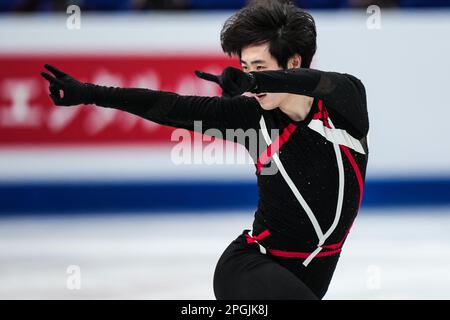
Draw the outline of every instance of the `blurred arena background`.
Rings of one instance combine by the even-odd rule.
[[[218,95],[218,88],[193,76],[196,69],[219,73],[226,65],[239,65],[221,52],[219,33],[224,20],[247,2],[241,0],[97,1],[0,1],[0,299],[213,299],[212,280],[215,264],[223,250],[242,230],[251,226],[257,198],[253,165],[199,163],[180,165],[172,162],[172,130],[118,111],[88,106],[66,108],[52,106],[46,82],[38,75],[49,62],[81,80],[105,85],[143,87],[196,95]],[[326,299],[450,299],[450,151],[448,122],[450,107],[447,97],[450,67],[450,0],[307,0],[296,2],[315,16],[318,32],[318,51],[313,61],[313,68],[353,74],[362,80],[367,90],[370,124],[370,156],[362,208],[343,251]],[[79,23],[73,20],[76,11],[66,9],[75,4],[81,9]]]

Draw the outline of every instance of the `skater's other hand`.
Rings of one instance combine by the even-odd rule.
[[[60,70],[46,63],[44,67],[53,74],[52,75],[45,72],[41,72],[41,76],[49,82],[50,97],[55,105],[60,106],[70,106],[82,104],[88,104],[92,102],[92,95],[89,84],[81,82]]]
[[[215,75],[203,72],[196,70],[195,72],[196,76],[200,78],[205,80],[214,82],[218,84],[222,88],[224,96],[228,96],[231,97],[240,95],[246,92],[253,92],[256,88],[256,79],[252,73],[246,73],[237,68],[232,67],[228,67],[224,69],[221,75]]]

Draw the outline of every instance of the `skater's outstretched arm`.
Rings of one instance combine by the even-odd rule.
[[[206,80],[213,81],[219,84],[224,91],[231,93],[231,95],[239,95],[245,92],[263,93],[268,92],[282,92],[309,96],[322,99],[329,110],[339,116],[354,133],[356,138],[361,138],[367,135],[369,127],[365,88],[360,80],[351,75],[304,68],[297,68],[285,70],[267,71],[262,71],[246,73],[236,68],[227,67],[220,76],[200,72],[196,72],[197,76]]]
[[[191,96],[184,96],[169,92],[135,88],[120,88],[100,86],[88,83],[83,83],[50,65],[44,65],[53,75],[42,73],[43,77],[50,83],[50,97],[57,106],[69,106],[83,104],[95,104],[100,106],[119,109],[139,116],[163,125],[194,130],[194,121],[202,121],[201,126],[202,131],[213,128],[223,131],[227,129],[243,129],[256,128],[261,115],[260,107],[256,99],[242,96],[230,98]],[[59,92],[63,90],[63,97]]]

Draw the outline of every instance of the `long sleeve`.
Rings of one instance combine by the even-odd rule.
[[[286,70],[254,72],[256,80],[258,92],[283,92],[309,96],[322,99],[329,110],[343,120],[349,130],[354,134],[356,138],[363,138],[368,134],[369,127],[368,115],[365,88],[361,81],[351,75],[332,72],[327,72],[311,69],[298,68]]]
[[[253,98],[242,96],[232,98],[189,96],[179,95],[175,93],[136,88],[119,88],[99,86],[93,86],[93,101],[96,105],[106,107],[113,108],[128,112],[163,125],[187,129],[193,131],[198,127],[194,127],[194,122],[201,121],[201,130],[203,134],[205,130],[212,129],[219,129],[225,139],[226,129],[241,129],[246,130],[252,128],[256,128],[261,114],[260,106],[257,101]]]

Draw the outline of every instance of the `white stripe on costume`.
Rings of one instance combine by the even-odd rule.
[[[297,199],[298,200],[308,216],[312,224],[319,239],[323,237],[323,233],[317,220],[314,214],[291,179],[287,173],[284,167],[279,158],[276,152],[272,157],[278,168],[281,174],[294,194]],[[272,142],[268,133],[266,125],[263,117],[261,117],[260,124],[262,131],[262,133],[268,147]]]
[[[312,259],[321,251],[322,247],[321,247],[332,233],[338,225],[342,210],[344,190],[345,178],[343,163],[342,154],[340,148],[339,143],[333,142],[334,151],[335,151],[338,168],[339,176],[338,197],[335,216],[333,223],[321,239],[319,240],[318,247],[303,263],[306,267]],[[334,126],[330,118],[328,118],[328,121],[333,130]]]
[[[308,127],[322,135],[324,138],[331,142],[346,146],[352,149],[361,154],[365,154],[365,152],[361,142],[352,136],[347,132],[345,130],[333,128],[335,127],[330,128],[326,127],[320,119],[314,119],[309,123]],[[327,119],[330,120],[330,118]]]

